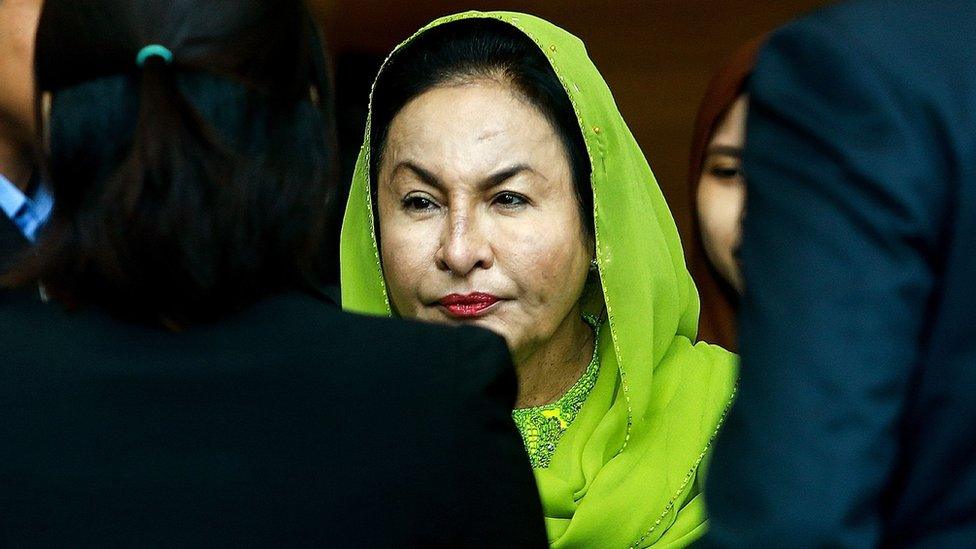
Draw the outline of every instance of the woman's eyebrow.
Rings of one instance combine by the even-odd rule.
[[[425,183],[442,191],[445,189],[438,177],[428,170],[411,161],[402,161],[395,166],[392,172],[394,175],[401,169],[406,169],[412,172]]]
[[[535,170],[527,164],[516,164],[489,176],[482,180],[479,186],[482,190],[488,190],[502,184],[508,180],[524,172],[530,172],[538,175],[547,181],[546,177]],[[395,175],[399,170],[404,169],[411,171],[426,184],[444,192],[445,188],[441,181],[435,174],[412,161],[401,161],[394,168],[392,173]]]
[[[523,172],[531,172],[537,174],[544,179],[548,179],[530,166],[526,164],[516,164],[516,165],[506,168],[485,178],[480,185],[482,189],[487,190],[502,184],[508,180]]]
[[[706,152],[707,155],[721,155],[739,158],[742,156],[743,149],[740,147],[721,145],[716,145],[708,148]]]

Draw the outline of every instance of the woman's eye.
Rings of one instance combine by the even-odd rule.
[[[422,196],[407,196],[402,202],[405,209],[416,211],[426,211],[436,208],[436,204],[431,200]]]
[[[497,195],[494,200],[494,203],[504,207],[511,208],[519,207],[528,203],[526,198],[518,194],[510,192],[504,192]]]
[[[723,179],[732,179],[741,176],[741,169],[734,167],[715,167],[711,169],[711,174],[716,177]]]

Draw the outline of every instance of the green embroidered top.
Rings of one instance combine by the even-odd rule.
[[[552,457],[563,434],[573,422],[596,383],[599,372],[599,356],[598,347],[600,322],[597,317],[584,314],[584,318],[594,331],[594,349],[592,359],[580,379],[561,397],[555,402],[535,407],[513,410],[512,416],[524,442],[533,469],[547,468],[550,464]]]

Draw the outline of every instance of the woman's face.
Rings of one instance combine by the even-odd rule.
[[[553,126],[536,108],[503,82],[483,81],[465,85],[437,87],[413,99],[393,119],[378,176],[377,188],[382,264],[393,304],[400,316],[456,324],[471,324],[487,328],[505,337],[517,363],[578,321],[578,301],[585,285],[593,247],[583,233],[568,155]]]
[[[741,167],[741,154],[745,143],[746,117],[749,99],[743,95],[738,98],[718,125],[706,150],[697,197],[697,204],[704,247],[709,259],[728,283],[741,293],[742,281],[737,256],[741,235],[741,223],[746,195],[745,182]]]

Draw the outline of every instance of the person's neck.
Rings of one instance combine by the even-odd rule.
[[[27,193],[31,178],[33,169],[29,152],[19,145],[0,138],[0,175],[2,175],[23,192]]]
[[[516,371],[519,383],[519,391],[515,408],[528,408],[552,403],[564,395],[583,374],[591,361],[595,344],[592,328],[586,323],[577,307],[567,316],[551,338],[546,342],[529,351],[524,357],[515,356]]]

